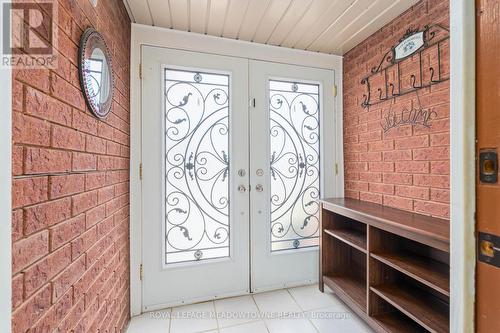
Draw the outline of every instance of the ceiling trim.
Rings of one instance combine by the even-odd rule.
[[[131,21],[131,22],[135,23],[136,21],[134,17],[131,9],[128,0],[123,0],[123,3],[125,7],[129,17]]]
[[[342,56],[277,46],[208,35],[196,33],[156,27],[134,23],[132,26],[133,43],[144,45],[163,47],[190,51],[237,57],[303,66],[326,69],[337,70],[342,68]]]

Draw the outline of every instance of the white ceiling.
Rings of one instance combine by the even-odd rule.
[[[382,27],[419,0],[123,0],[128,7],[134,22],[144,24],[229,38],[338,55],[342,55]]]

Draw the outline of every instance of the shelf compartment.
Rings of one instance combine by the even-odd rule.
[[[371,253],[371,257],[393,268],[431,288],[449,297],[449,266],[445,264],[432,259],[420,256],[407,252],[394,253]]]
[[[323,256],[324,264],[322,275],[323,282],[328,286],[346,303],[351,307],[355,307],[357,311],[366,315],[367,311],[367,285],[366,281],[367,267],[367,254],[362,252],[340,240],[334,237],[324,234],[325,242],[331,250]]]
[[[349,229],[325,229],[324,232],[329,235],[365,253],[367,252],[367,239],[366,234],[359,230],[355,229]]]
[[[430,294],[419,290],[418,288],[410,288],[404,285],[383,285],[369,288],[379,296],[429,331],[437,333],[445,333],[449,332],[449,306]]]
[[[393,333],[399,333],[403,332],[408,333],[421,333],[428,332],[426,329],[419,325],[414,321],[398,311],[381,314],[371,317],[372,320],[386,332]]]
[[[383,332],[393,333],[408,332],[428,332],[425,328],[421,326],[378,295],[370,290],[369,294],[370,304],[370,318],[377,326],[381,328]]]
[[[330,288],[346,303],[351,306],[356,306],[360,310],[366,314],[366,281],[356,276],[343,275],[341,276],[323,276],[323,280],[326,285]]]

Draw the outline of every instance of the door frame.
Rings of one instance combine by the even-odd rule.
[[[475,187],[476,164],[475,159],[475,26],[475,1],[467,0],[452,0],[450,6],[450,111],[450,144],[450,172],[450,218],[451,222],[450,239],[450,332],[474,332],[475,272],[476,253],[475,232],[475,204],[476,200]]]
[[[336,156],[335,161],[338,165],[338,173],[336,177],[335,195],[343,196],[344,188],[342,105],[342,56],[337,56],[260,44],[168,29],[137,24],[132,24],[131,53],[131,76],[130,105],[131,113],[130,117],[131,129],[130,194],[130,285],[131,315],[133,316],[141,314],[142,304],[142,283],[140,277],[140,272],[142,253],[141,235],[142,231],[142,192],[140,176],[140,166],[142,153],[141,112],[142,99],[140,71],[141,61],[141,47],[145,45],[235,57],[334,70],[337,93],[335,100],[335,129],[337,133],[335,145]]]

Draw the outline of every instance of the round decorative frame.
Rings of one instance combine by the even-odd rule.
[[[98,31],[93,28],[87,28],[82,35],[80,40],[78,62],[79,79],[80,83],[86,103],[92,113],[98,118],[105,119],[111,110],[113,97],[114,83],[112,63],[111,54],[103,37]],[[107,68],[106,82],[102,82],[96,78],[93,74],[100,74],[99,79],[102,79],[103,72],[96,72],[91,70],[90,65],[91,57],[96,49],[100,49],[104,57],[103,62]],[[102,84],[107,84],[106,89],[107,96],[104,101],[100,101],[102,88]],[[97,91],[93,88],[97,85]]]

